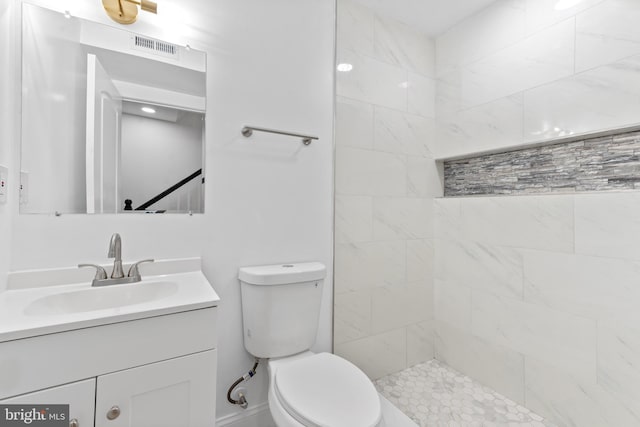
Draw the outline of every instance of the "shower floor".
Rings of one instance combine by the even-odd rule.
[[[421,427],[558,427],[526,408],[508,399],[491,389],[480,384],[435,359],[374,381],[380,393]]]

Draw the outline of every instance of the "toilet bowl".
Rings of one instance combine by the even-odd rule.
[[[317,262],[247,267],[239,269],[239,278],[241,286],[244,339],[245,349],[255,357],[268,360],[269,382],[268,400],[272,415],[278,427],[382,427],[384,418],[380,397],[368,377],[356,366],[344,359],[329,353],[314,353],[310,351],[316,339],[326,267]]]
[[[278,427],[380,427],[382,423],[382,413],[379,395],[366,375],[354,365],[344,359],[329,353],[319,353],[305,352],[301,354],[268,361],[269,384],[268,403],[273,419]]]

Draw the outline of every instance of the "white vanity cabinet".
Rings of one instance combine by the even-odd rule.
[[[70,404],[71,427],[215,427],[217,352],[217,318],[219,298],[201,271],[199,259],[157,261],[153,266],[158,274],[145,276],[140,283],[95,287],[85,282],[71,280],[80,272],[76,269],[13,273],[10,290],[0,293],[0,404]]]
[[[88,427],[92,426],[99,427],[196,427],[213,426],[215,418],[216,350],[210,350],[195,354],[112,373],[95,378],[25,394],[12,398],[0,400],[0,404],[70,404],[69,421],[74,420],[73,427]]]
[[[69,420],[75,420],[74,427],[89,427],[94,425],[95,401],[96,379],[86,380],[22,395],[18,397],[0,400],[0,404],[70,404]]]
[[[198,427],[213,426],[215,422],[215,370],[211,368],[216,366],[216,350],[211,350],[192,355],[169,360],[97,377],[96,408],[96,427]]]
[[[0,403],[51,404],[70,404],[70,418],[78,419],[77,427],[215,427],[215,416],[217,353],[217,306],[206,308],[14,340],[0,343]]]
[[[112,373],[95,378],[51,388],[0,401],[0,404],[70,404],[69,422],[74,427],[177,427],[198,427],[213,426],[215,418],[216,350],[210,350],[194,354]]]

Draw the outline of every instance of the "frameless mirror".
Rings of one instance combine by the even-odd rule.
[[[204,176],[203,171],[206,100],[206,53],[24,3],[22,25],[22,129],[20,213],[89,213],[182,212],[201,213],[204,209]]]

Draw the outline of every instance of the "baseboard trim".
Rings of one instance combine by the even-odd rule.
[[[248,408],[240,412],[224,416],[216,420],[216,427],[275,427],[267,403],[263,403]]]

